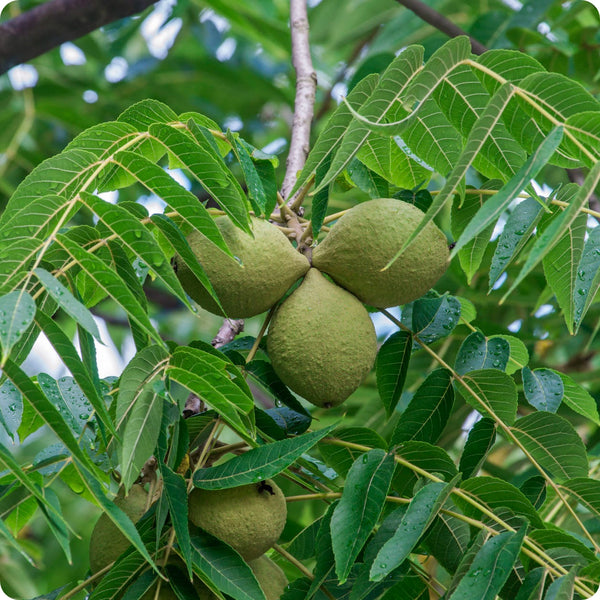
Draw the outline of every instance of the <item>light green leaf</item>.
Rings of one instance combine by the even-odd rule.
[[[386,116],[393,106],[406,90],[421,67],[423,59],[423,48],[419,46],[408,46],[392,62],[381,77],[376,88],[358,110],[358,115],[367,121],[377,124],[383,123]],[[323,188],[331,182],[349,163],[369,136],[372,126],[362,121],[353,121],[345,133],[342,141],[334,156],[329,170],[315,191]],[[346,101],[345,106],[353,115],[357,114],[353,107]]]
[[[563,403],[572,410],[580,414],[600,426],[600,417],[598,413],[598,408],[595,399],[591,396],[589,392],[567,375],[557,371],[553,371],[561,378],[563,385]]]
[[[0,424],[12,439],[15,441],[15,436],[20,426],[23,413],[23,400],[20,392],[9,380],[5,380],[0,387]]]
[[[545,412],[535,412],[517,420],[511,428],[512,433],[540,466],[550,473],[553,478],[559,482],[572,478],[586,477],[588,473],[588,460],[586,450],[583,442],[571,424],[565,419],[556,414]]]
[[[45,508],[60,522],[64,520],[60,511],[60,507],[57,507],[45,497],[43,489],[39,486],[37,482],[22,469],[11,453],[4,445],[0,444],[0,464],[11,473],[12,476],[36,499],[40,506]]]
[[[592,304],[600,286],[600,228],[596,227],[589,231],[589,236],[585,244],[579,265],[577,271],[577,288],[573,294],[575,319],[575,333],[577,332],[581,323],[591,304]]]
[[[574,324],[576,315],[575,308],[576,298],[581,287],[579,272],[579,264],[582,257],[584,247],[587,222],[587,215],[581,212],[569,226],[559,240],[543,258],[544,273],[548,283],[555,295],[564,316],[569,333],[573,334]]]
[[[447,42],[432,55],[423,68],[418,74],[409,88],[406,95],[406,101],[409,102],[417,101],[421,102],[432,94],[435,89],[453,72],[460,63],[471,56],[471,48],[469,40],[467,36],[457,36]]]
[[[150,232],[140,222],[136,217],[119,205],[108,202],[92,194],[82,192],[80,196],[87,207],[95,213],[106,227],[119,239],[120,243],[149,267],[165,285],[169,289],[181,300],[190,307],[189,301],[180,283],[163,252]]]
[[[548,225],[536,241],[528,256],[526,261],[519,274],[503,298],[508,297],[526,276],[544,257],[562,237],[577,217],[581,208],[585,204],[600,182],[600,160],[588,173],[582,185],[578,187],[574,196],[562,213]]]
[[[594,514],[600,517],[600,481],[585,477],[580,477],[571,479],[566,481],[560,486],[562,490],[566,492]]]
[[[249,233],[249,210],[248,203],[239,184],[232,174],[225,166],[219,154],[213,150],[208,144],[203,145],[196,143],[193,138],[170,126],[161,124],[151,125],[149,131],[154,136],[189,170],[206,191],[230,217],[238,227]]]
[[[37,267],[34,272],[46,290],[63,310],[68,314],[82,327],[99,341],[101,341],[100,334],[97,326],[92,315],[86,307],[73,296],[69,289],[65,286],[49,272],[42,268]]]
[[[510,83],[506,83],[496,92],[480,116],[477,122],[472,128],[463,150],[452,171],[448,176],[445,183],[440,191],[435,197],[433,202],[422,221],[414,231],[410,237],[391,260],[387,266],[392,264],[418,235],[426,225],[436,217],[449,199],[454,197],[463,181],[466,174],[474,159],[481,151],[487,138],[500,118],[504,109],[514,94],[514,90]]]
[[[48,425],[62,443],[66,446],[73,456],[77,459],[96,476],[101,479],[98,469],[82,450],[61,414],[56,408],[33,383],[29,377],[10,359],[3,365],[4,373],[27,401],[28,405],[39,418]]]
[[[217,466],[200,469],[194,474],[193,482],[196,487],[210,490],[231,488],[268,479],[280,473],[332,431],[335,424],[321,430],[304,434],[290,439],[286,439],[260,446]]]
[[[495,195],[489,198],[469,223],[456,243],[450,256],[455,256],[462,247],[490,225],[494,223],[518,194],[525,188],[547,162],[562,140],[563,134],[563,126],[556,126],[547,136],[538,147],[535,153],[531,155],[510,181]]]
[[[255,431],[254,416],[253,411],[254,405],[252,397],[247,387],[242,388],[232,379],[232,375],[238,379],[244,381],[240,373],[232,364],[213,355],[194,348],[186,347],[180,347],[173,352],[168,369],[168,373],[171,379],[177,382],[206,402],[213,408],[246,440],[252,442]]]
[[[393,455],[377,449],[364,453],[352,466],[347,476],[342,496],[333,513],[331,521],[331,535],[337,575],[341,585],[346,581],[358,555],[379,519],[390,486],[395,464]]]
[[[162,344],[162,340],[154,328],[147,314],[141,306],[138,300],[117,274],[111,269],[98,257],[84,249],[64,235],[60,234],[57,238],[57,242],[66,250],[86,274],[118,304],[152,338]]]
[[[484,416],[488,416],[495,420],[499,419],[509,425],[515,422],[518,401],[516,384],[510,376],[503,372],[496,369],[483,369],[469,372],[457,381],[458,389],[468,403]]]
[[[20,291],[15,291],[0,297],[0,344],[2,351],[2,360],[1,365],[3,366],[10,354],[12,348],[21,338],[32,322],[36,311],[36,306],[34,301],[30,294],[22,290]]]
[[[230,255],[229,251],[217,226],[205,207],[196,196],[181,186],[167,173],[159,166],[146,159],[131,152],[123,151],[118,153],[114,161],[128,171],[150,191],[158,196],[168,205],[170,209],[176,211],[188,227],[199,231],[222,250]]]
[[[467,278],[467,282],[470,286],[473,276],[477,273],[484,255],[489,245],[494,226],[493,222],[463,247],[458,254],[461,266]],[[489,195],[480,193],[470,188],[461,203],[455,201],[452,205],[452,233],[454,239],[458,239],[479,210],[484,204]],[[493,180],[485,184],[486,190],[495,190],[501,187],[501,182]]]

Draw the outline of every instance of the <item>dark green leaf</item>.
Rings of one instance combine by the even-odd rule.
[[[463,375],[471,371],[483,369],[497,369],[504,371],[507,365],[510,353],[510,345],[506,340],[500,337],[486,338],[480,331],[475,331],[466,338],[459,349],[455,363],[455,370],[459,375]]]
[[[345,582],[358,555],[376,524],[382,511],[394,471],[394,457],[377,448],[364,454],[355,461],[347,476],[342,496],[333,513],[331,521],[331,532],[333,549],[336,563],[336,573],[341,584]]]
[[[395,569],[407,558],[437,514],[452,491],[457,481],[453,480],[448,484],[441,482],[428,484],[416,493],[393,537],[385,543],[374,560],[370,573],[371,581],[380,581]]]
[[[402,414],[398,423],[392,435],[390,444],[393,445],[412,440],[428,442],[434,444],[439,438],[449,418],[454,402],[454,390],[452,386],[452,375],[447,369],[436,369],[424,381],[414,395],[406,409]]]
[[[497,478],[485,476],[471,478],[461,483],[460,488],[491,511],[500,507],[508,508],[517,515],[526,517],[532,525],[539,528],[543,528],[543,522],[535,508],[524,494],[518,488],[507,482]],[[473,506],[461,497],[456,496],[452,498],[465,514],[474,518],[483,518],[480,510]]]
[[[567,208],[554,219],[540,235],[531,249],[521,270],[509,289],[505,294],[504,299],[510,294],[554,246],[558,242],[578,216],[581,208],[588,200],[600,181],[600,161],[588,172],[582,186],[577,186],[573,189],[574,193],[566,186],[562,190],[570,199]],[[559,192],[558,200],[561,195]]]
[[[497,243],[492,260],[489,275],[489,286],[490,290],[507,267],[520,251],[530,237],[544,213],[543,208],[538,201],[532,198],[527,198],[516,206],[509,216]]]
[[[0,346],[2,349],[2,366],[10,354],[12,348],[20,339],[32,322],[35,315],[36,307],[35,303],[30,294],[24,291],[15,291],[0,297]]]
[[[202,531],[198,531],[191,539],[193,558],[194,563],[216,587],[236,600],[265,600],[264,594],[250,568],[234,550],[219,540]]]
[[[409,332],[399,331],[390,336],[383,344],[379,350],[376,362],[377,385],[380,397],[385,407],[388,418],[393,414],[403,389],[409,364],[412,345],[412,337]]]
[[[586,313],[593,301],[600,286],[600,228],[594,228],[589,231],[589,236],[585,244],[580,262],[577,271],[578,284],[576,292],[574,296],[575,320],[575,331],[577,331]]]
[[[560,482],[568,479],[587,476],[589,467],[586,451],[583,442],[572,425],[565,419],[556,414],[545,412],[537,412],[522,417],[515,422],[511,430],[517,439],[539,465],[549,472],[554,479]]]
[[[483,600],[494,600],[508,578],[517,559],[527,529],[524,525],[519,531],[501,533],[490,540],[478,551],[468,572],[462,579],[449,600],[472,600],[476,598]]]
[[[532,371],[526,366],[522,371],[524,391],[527,401],[538,410],[556,413],[563,399],[564,388],[561,377],[555,372],[549,369],[536,369]]]
[[[405,306],[402,313],[402,321],[424,344],[430,344],[437,340],[450,334],[459,322],[461,311],[461,305],[456,297],[445,295],[437,298],[424,297],[413,302],[409,307]],[[413,348],[419,348],[420,344],[415,341]]]
[[[246,372],[258,383],[274,397],[277,405],[282,403],[294,411],[311,419],[311,415],[306,410],[280,379],[269,362],[264,360],[254,359],[245,365]]]
[[[0,387],[0,424],[12,439],[15,441],[15,435],[20,426],[23,413],[23,401],[21,393],[18,390],[9,380],[5,380]]]
[[[576,571],[574,570],[569,573],[557,579],[550,584],[545,595],[544,600],[571,600],[573,597]]]
[[[341,477],[346,477],[352,465],[362,454],[362,450],[332,444],[326,439],[319,444],[319,450],[326,464],[334,469]],[[364,427],[341,427],[332,432],[333,438],[360,445],[373,448],[387,449],[387,443],[378,433],[371,429]]]
[[[187,487],[185,479],[180,475],[174,472],[166,465],[161,465],[161,473],[163,477],[165,494],[169,505],[169,510],[179,548],[188,567],[190,578],[192,574],[192,553],[190,535],[188,525],[188,502]]]
[[[271,443],[251,450],[230,460],[223,464],[198,470],[194,475],[194,485],[203,489],[225,489],[260,481],[275,476],[289,466],[298,458],[331,432],[335,425],[333,425],[318,431],[309,433],[293,438]]]
[[[515,421],[518,401],[516,384],[513,379],[504,372],[494,369],[483,369],[469,372],[460,379],[457,384],[466,401],[484,416],[489,416],[495,420],[499,419],[510,425]]]
[[[486,418],[482,418],[474,425],[470,431],[462,453],[459,466],[459,470],[462,474],[464,479],[468,479],[476,474],[495,442],[496,438],[496,424],[492,419]]]

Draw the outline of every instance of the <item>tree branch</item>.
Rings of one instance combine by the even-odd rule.
[[[292,50],[292,61],[296,74],[296,92],[290,146],[286,167],[286,172],[282,186],[282,195],[290,206],[293,201],[288,196],[296,180],[297,174],[303,167],[309,151],[311,125],[314,107],[316,87],[316,74],[313,67],[310,53],[309,36],[309,27],[306,4],[306,0],[290,0],[290,19]]]
[[[10,68],[39,56],[65,42],[76,39],[107,24],[142,11],[157,0],[50,0],[0,25],[0,74],[5,73]]]
[[[435,10],[428,6],[420,0],[395,0],[400,4],[404,6],[410,10],[423,20],[437,29],[451,37],[455,37],[468,34],[458,26]],[[479,55],[483,54],[488,49],[473,37],[469,36],[473,53]]]
[[[225,319],[217,334],[211,342],[215,348],[219,348],[230,342],[240,333],[244,330],[244,320],[239,319],[237,320]]]

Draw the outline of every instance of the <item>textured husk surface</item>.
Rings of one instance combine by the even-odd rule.
[[[355,206],[340,218],[324,239],[313,251],[312,260],[313,266],[328,274],[340,285],[354,294],[363,302],[375,307],[384,308],[405,304],[419,298],[433,286],[447,269],[449,253],[447,240],[443,232],[431,221],[389,269],[381,271],[408,239],[424,217],[424,213],[413,205],[399,200],[385,198],[367,201]]]

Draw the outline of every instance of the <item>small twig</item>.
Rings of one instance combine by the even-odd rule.
[[[310,54],[309,35],[309,26],[307,14],[306,0],[290,0],[290,21],[292,48],[292,61],[296,74],[296,92],[290,146],[286,167],[286,172],[282,186],[282,194],[284,199],[289,202],[294,200],[287,197],[295,183],[298,172],[302,169],[309,151],[311,122],[313,116],[316,86],[317,81]]]
[[[419,0],[395,0],[400,4],[410,10],[427,23],[451,37],[456,37],[464,35],[469,37],[473,54],[482,55],[488,49],[473,37],[468,35],[465,31],[441,14],[435,10]]]
[[[230,342],[240,333],[244,330],[244,320],[239,319],[237,320],[225,319],[217,334],[213,339],[211,343],[214,348],[219,348]]]

